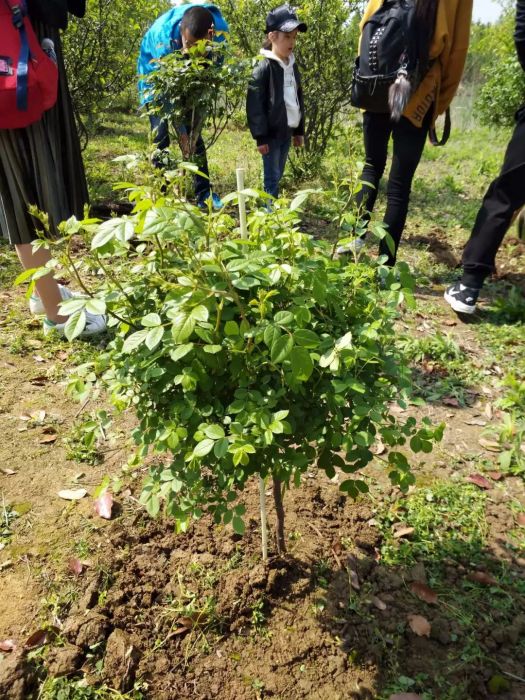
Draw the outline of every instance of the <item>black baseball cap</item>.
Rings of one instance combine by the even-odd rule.
[[[307,26],[304,22],[300,22],[294,9],[290,5],[286,4],[278,7],[269,12],[266,19],[266,33],[273,31],[290,32],[297,30],[300,32],[307,32]]]

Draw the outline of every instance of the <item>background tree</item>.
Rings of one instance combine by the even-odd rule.
[[[119,103],[126,102],[128,107],[136,103],[136,63],[138,48],[143,35],[155,19],[170,6],[168,0],[91,0],[87,5],[87,15],[81,19],[72,18],[68,30],[64,35],[64,50],[70,88],[76,111],[86,123],[88,130],[96,125],[97,118]]]
[[[477,63],[482,84],[476,103],[476,110],[482,122],[489,125],[512,125],[516,110],[525,102],[525,75],[518,61],[514,43],[515,17],[515,2],[504,0],[504,11],[499,21],[494,24],[474,28],[470,50],[469,66],[473,66]],[[472,78],[477,79],[474,71]]]

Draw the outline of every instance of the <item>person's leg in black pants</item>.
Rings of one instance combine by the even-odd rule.
[[[362,210],[365,221],[369,220],[374,207],[378,192],[378,187],[386,166],[389,139],[392,131],[393,125],[389,114],[378,114],[365,112],[363,116],[363,132],[365,152],[365,164],[361,176],[362,187],[356,196],[356,201]]]
[[[198,204],[203,204],[209,198],[211,190],[211,186],[209,178],[209,169],[205,145],[202,135],[199,135],[195,145],[195,161],[198,168],[203,175],[196,174],[194,177],[194,182],[195,196]]]
[[[393,155],[387,189],[387,205],[384,219],[384,223],[394,242],[395,250],[394,256],[390,251],[385,240],[381,241],[379,253],[388,257],[387,264],[391,266],[395,263],[397,251],[406,221],[413,178],[418,165],[420,161],[429,129],[432,113],[430,109],[422,127],[416,127],[407,118],[403,117],[393,126]]]
[[[525,205],[525,106],[517,113],[517,121],[513,135],[507,148],[501,172],[489,187],[477,216],[470,238],[465,247],[462,258],[463,275],[460,283],[474,290],[480,290],[486,277],[495,270],[495,258],[504,237],[511,224],[514,213]]]
[[[153,133],[153,141],[156,147],[161,151],[162,151],[170,147],[170,140],[168,126],[166,120],[163,120],[156,116],[150,115],[149,117],[151,129]],[[163,166],[160,158],[154,157],[152,161],[154,166],[161,169]]]

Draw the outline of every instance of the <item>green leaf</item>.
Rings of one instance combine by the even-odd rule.
[[[191,336],[195,327],[196,319],[192,316],[183,311],[178,313],[173,317],[172,332],[174,342],[178,344],[183,343]]]
[[[134,234],[134,225],[132,221],[122,218],[113,218],[104,222],[99,226],[98,231],[93,238],[91,245],[91,249],[94,250],[103,246],[114,238],[121,242],[125,242],[131,239]]]
[[[170,356],[173,361],[176,362],[181,359],[190,352],[194,347],[193,343],[184,344],[179,346],[174,350],[170,352]]]
[[[307,349],[302,347],[296,347],[292,350],[290,358],[291,362],[292,374],[295,380],[305,382],[310,378],[314,368],[313,362]]]
[[[139,347],[145,340],[149,332],[149,329],[143,329],[133,333],[126,338],[123,345],[122,352],[125,353],[129,353]]]
[[[209,314],[208,310],[204,305],[199,305],[194,307],[191,312],[191,316],[194,320],[204,322],[208,321]]]
[[[64,329],[64,333],[67,339],[71,341],[80,335],[84,329],[86,324],[86,316],[84,311],[80,311],[70,316],[65,325]]]
[[[280,329],[276,326],[272,325],[268,325],[264,332],[263,338],[264,342],[267,346],[267,347],[271,348],[277,340],[282,334]]]
[[[287,334],[282,336],[275,341],[271,347],[271,360],[274,364],[278,364],[283,362],[290,354],[292,350],[293,346],[293,338]]]
[[[152,494],[150,498],[146,502],[146,509],[149,515],[154,518],[159,514],[160,510],[160,501],[158,495]]]
[[[224,327],[224,331],[225,335],[230,336],[238,336],[239,334],[239,327],[236,321],[227,321]]]
[[[15,280],[14,284],[19,285],[31,278],[38,268],[31,268],[25,270],[19,274]]]
[[[274,319],[275,324],[287,327],[294,322],[294,318],[293,314],[289,311],[281,311],[275,314]]]
[[[202,457],[207,455],[214,447],[214,440],[207,438],[198,443],[193,450],[193,454],[198,457]]]
[[[222,349],[222,345],[204,345],[203,347],[203,351],[209,354],[215,354],[219,353]]]
[[[228,452],[229,446],[229,442],[225,437],[216,441],[214,447],[214,454],[218,459],[222,459]]]
[[[162,323],[160,316],[156,313],[150,313],[143,317],[141,322],[144,327],[152,328],[161,325]]]
[[[103,299],[95,298],[91,298],[86,301],[85,310],[90,313],[96,315],[103,315],[106,311],[106,304]]]
[[[219,424],[213,424],[206,427],[204,431],[205,435],[209,438],[214,440],[218,440],[224,438],[225,434],[224,430]]]
[[[156,326],[158,327],[151,328],[146,336],[145,343],[149,350],[153,350],[161,341],[163,337],[164,333],[164,328],[161,326]]]
[[[240,535],[244,535],[245,533],[245,525],[243,520],[240,516],[236,515],[235,515],[232,520],[232,526],[235,533]]]
[[[306,329],[299,329],[294,332],[294,339],[297,345],[309,348],[315,348],[319,346],[320,340],[319,336],[314,332],[310,330]]]

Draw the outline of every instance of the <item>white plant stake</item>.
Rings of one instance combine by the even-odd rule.
[[[244,176],[246,171],[242,168],[237,168],[236,171],[240,225],[241,239],[248,239],[246,215],[246,200],[245,196],[242,192],[245,186]],[[265,483],[263,478],[259,476],[259,489],[262,549],[263,561],[267,563],[268,557],[268,547],[267,518],[265,498]]]

